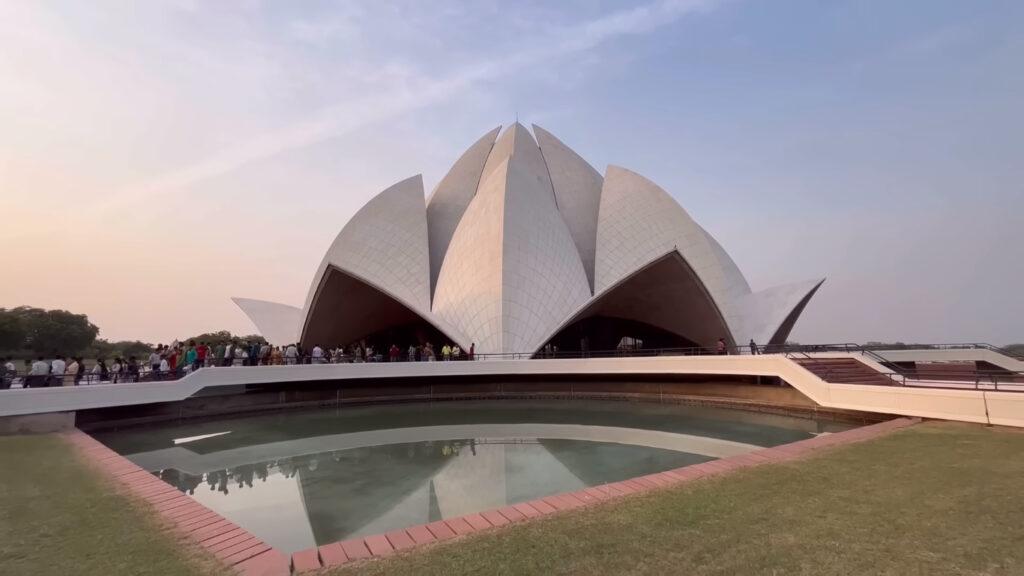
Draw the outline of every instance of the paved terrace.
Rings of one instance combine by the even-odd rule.
[[[382,363],[206,368],[173,382],[108,384],[102,385],[0,391],[0,417],[66,412],[107,407],[181,401],[204,389],[227,386],[357,380],[442,379],[459,376],[499,377],[506,376],[575,376],[714,375],[769,376],[780,378],[821,406],[827,408],[1024,427],[1024,393],[1011,391],[953,389],[836,383],[827,382],[784,355],[755,356],[679,356],[450,362]],[[881,372],[888,372],[884,367],[856,353],[826,353],[820,357],[853,357]]]

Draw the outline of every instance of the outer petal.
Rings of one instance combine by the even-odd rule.
[[[738,319],[738,326],[734,329],[737,345],[742,346],[746,344],[752,339],[759,344],[784,344],[793,326],[806,305],[817,290],[824,283],[825,279],[816,279],[774,287],[750,294],[737,302],[735,311]]]
[[[605,175],[598,226],[595,283],[595,293],[599,294],[673,249],[679,252],[699,278],[731,329],[734,318],[732,311],[734,301],[747,293],[749,289],[733,263],[731,270],[720,260],[724,252],[672,197],[654,183],[631,171],[610,165]]]
[[[485,168],[481,185],[454,236],[439,277],[433,307],[435,313],[476,341],[480,352],[533,352],[558,324],[586,302],[590,295],[587,278],[570,233],[558,212],[544,161],[539,149],[524,127],[516,123],[496,142]]]
[[[603,180],[600,174],[581,157],[554,136],[539,126],[533,124],[533,129],[547,165],[559,212],[568,227],[580,255],[591,289],[593,289],[597,226]]]
[[[232,300],[248,317],[267,341],[275,345],[286,345],[298,341],[302,318],[302,309],[293,306],[262,300],[233,297]]]
[[[379,290],[425,319],[430,316],[429,269],[426,215],[421,176],[417,175],[393,185],[376,196],[357,212],[341,231],[326,254],[315,276],[309,291],[304,309],[303,340],[310,323],[310,315],[316,312],[316,302],[330,270],[335,268]]]
[[[447,249],[458,225],[475,194],[479,184],[484,166],[496,138],[500,130],[500,126],[482,137],[463,153],[436,187],[427,203],[426,215],[428,224],[431,295],[433,293]]]

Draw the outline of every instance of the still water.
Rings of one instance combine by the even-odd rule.
[[[712,460],[844,429],[843,424],[711,408],[639,403],[587,401],[494,401],[430,403],[324,409],[126,429],[94,434],[97,439],[275,547],[288,553],[318,545],[486,510],[554,494]]]

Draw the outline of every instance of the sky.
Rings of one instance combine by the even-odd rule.
[[[76,2],[0,0],[0,307],[27,305],[86,313],[106,338],[162,342],[216,329],[250,334],[256,329],[228,298],[242,296],[301,305],[317,264],[339,230],[368,199],[395,182],[420,173],[429,191],[464,149],[493,127],[519,121],[544,126],[603,172],[608,163],[627,167],[660,184],[728,250],[755,289],[816,277],[828,277],[790,337],[804,343],[885,341],[1010,343],[1024,341],[1024,5],[1018,1],[849,1],[732,0],[391,2],[125,1]]]

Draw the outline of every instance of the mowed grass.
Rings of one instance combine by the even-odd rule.
[[[765,574],[851,575],[1024,574],[1024,432],[947,423],[928,423],[870,442],[835,449],[801,462],[767,466],[557,516],[403,554],[381,561],[372,561],[332,571],[330,576],[487,574],[602,575],[670,574],[699,575]]]
[[[16,576],[42,575],[93,576],[145,575],[162,576],[206,576],[225,572],[213,559],[160,526],[145,505],[117,492],[99,473],[80,460],[69,445],[57,436],[0,436],[0,574]]]
[[[369,561],[330,572],[330,576],[384,575],[533,574],[627,575],[632,574],[807,574],[820,575],[841,574],[1024,574],[1024,432],[931,422],[872,441],[827,451],[805,461],[761,467],[564,514],[406,553],[381,561]],[[0,574],[102,576],[137,575],[202,576],[231,573],[199,549],[160,526],[145,506],[115,491],[99,474],[79,460],[60,438],[51,436],[0,437]]]

